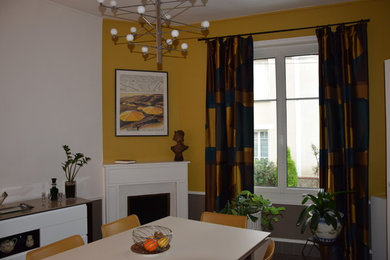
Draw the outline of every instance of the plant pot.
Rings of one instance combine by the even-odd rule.
[[[254,216],[258,218],[256,222],[253,222],[248,216],[247,224],[247,228],[250,229],[257,230],[261,230],[261,212],[261,211],[254,214],[251,214]]]
[[[337,238],[341,231],[342,227],[341,223],[338,220],[337,224],[337,228],[335,230],[331,224],[328,225],[323,218],[320,218],[317,229],[318,230],[312,231],[314,235],[317,240],[323,243],[331,243],[335,242]]]
[[[68,198],[75,198],[76,196],[76,183],[75,181],[71,182],[67,181],[65,183],[65,197]]]

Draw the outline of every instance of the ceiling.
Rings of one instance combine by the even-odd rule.
[[[326,5],[344,2],[357,1],[355,0],[187,0],[179,0],[176,2],[182,2],[187,5],[193,3],[194,7],[182,8],[180,16],[176,13],[171,13],[172,17],[181,22],[188,23],[196,23],[205,20],[213,21],[218,20],[257,14],[306,7]],[[99,6],[97,0],[51,0],[51,1],[85,12],[98,16],[102,16],[102,10]],[[116,0],[118,6],[129,5],[137,5],[151,0]],[[111,15],[111,10],[106,10],[104,15]],[[110,5],[110,0],[105,0],[104,4],[108,6]],[[162,0],[162,2],[170,1],[172,0]]]

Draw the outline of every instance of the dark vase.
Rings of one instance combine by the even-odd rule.
[[[65,194],[66,198],[75,198],[76,194],[76,183],[75,181],[71,182],[67,181],[65,183]]]
[[[56,182],[56,178],[52,178],[52,188],[50,190],[50,199],[53,201],[57,201],[58,199],[58,188],[55,186],[57,185]]]

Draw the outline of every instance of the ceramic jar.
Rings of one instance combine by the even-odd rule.
[[[7,254],[13,251],[18,240],[16,237],[14,238],[5,240],[1,242],[0,247],[0,252]]]

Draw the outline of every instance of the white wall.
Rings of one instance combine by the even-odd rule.
[[[103,197],[102,148],[102,108],[101,85],[101,18],[65,7],[47,0],[0,0],[0,192],[5,191],[10,195],[4,203],[40,197],[42,191],[49,191],[50,178],[57,177],[60,191],[64,191],[64,176],[60,163],[66,158],[62,148],[62,144],[68,144],[73,152],[83,152],[93,160],[81,169],[77,177],[77,195],[88,199]]]

